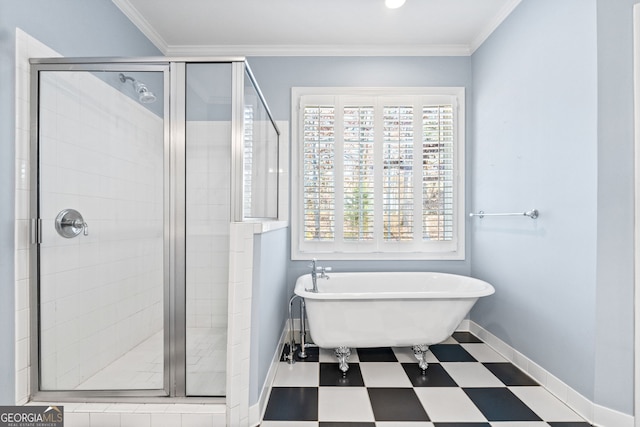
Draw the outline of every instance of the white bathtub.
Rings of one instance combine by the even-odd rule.
[[[410,346],[424,347],[444,341],[451,335],[470,310],[479,297],[494,294],[493,286],[479,279],[451,274],[427,272],[369,272],[365,273],[329,273],[329,279],[317,278],[318,293],[307,291],[312,288],[311,274],[300,276],[296,282],[295,293],[305,300],[309,329],[313,342],[322,348]]]

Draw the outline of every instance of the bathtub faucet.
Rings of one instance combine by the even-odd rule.
[[[305,289],[306,291],[311,292],[318,293],[317,282],[317,278],[321,278],[329,279],[330,277],[325,273],[331,271],[331,267],[323,267],[317,265],[317,259],[314,258],[309,266],[312,270],[311,273],[313,289]]]

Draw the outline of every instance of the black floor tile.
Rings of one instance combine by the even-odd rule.
[[[417,363],[401,363],[405,375],[410,379],[412,387],[400,388],[365,388],[359,362],[350,363],[346,376],[341,375],[337,362],[333,363],[318,363],[319,375],[318,385],[324,387],[362,387],[366,389],[376,421],[390,421],[400,423],[414,421],[429,421],[429,415],[425,410],[416,394],[417,387],[458,387],[455,381],[442,366],[439,362],[430,363],[424,376]],[[530,408],[507,388],[511,386],[538,386],[536,382],[510,363],[481,363],[506,385],[503,387],[461,388],[489,422],[434,422],[433,427],[490,427],[490,423],[503,421],[512,422],[542,421]],[[297,421],[318,421],[318,401],[319,387],[273,387],[264,416],[264,421],[288,421],[295,425]],[[429,347],[440,362],[465,362],[478,363],[460,344],[439,344]],[[398,362],[392,349],[387,347],[357,349],[360,362]],[[319,422],[319,427],[375,427],[375,422],[346,422]],[[559,422],[545,421],[551,427],[594,427],[587,422]],[[460,332],[453,335],[460,342],[482,342],[470,333]],[[296,356],[298,362],[319,360],[319,350],[316,346],[307,349],[309,357],[303,360]],[[286,346],[283,353],[283,361],[288,352]]]
[[[319,347],[307,347],[305,353],[307,354],[307,358],[301,358],[298,356],[299,352],[299,344],[296,348],[294,355],[294,360],[297,362],[319,362]],[[281,361],[288,361],[287,357],[289,353],[289,345],[285,344],[280,360]]]
[[[476,336],[469,332],[454,332],[452,335],[453,338],[460,343],[482,343],[482,341],[476,337]]]
[[[487,419],[489,421],[542,421],[530,408],[519,399],[507,388],[463,388],[464,391]]]
[[[430,363],[426,371],[426,375],[423,374],[417,363],[403,363],[402,366],[414,387],[457,387],[457,384],[440,364],[436,363]]]
[[[271,393],[264,416],[264,420],[295,421],[318,421],[318,388],[314,387],[273,387]]]
[[[417,396],[412,388],[367,388],[374,415],[375,421],[430,421]]]
[[[435,424],[434,422],[434,427],[491,427],[489,423],[479,422],[436,422]]]
[[[586,422],[548,422],[549,426],[552,427],[592,427],[592,424],[590,424]]]
[[[457,344],[438,344],[429,347],[430,350],[436,357],[440,362],[476,362],[476,359],[472,356],[461,346]]]
[[[319,386],[355,386],[364,387],[364,383],[359,364],[357,363],[349,363],[349,369],[344,377],[339,367],[338,363],[320,363]]]
[[[358,357],[360,362],[397,362],[397,359],[393,350],[389,347],[382,347],[378,348],[357,348]]]
[[[375,427],[375,423],[371,422],[320,422],[318,427]]]
[[[538,383],[511,363],[484,363],[483,365],[488,369],[506,385],[509,386],[538,386]]]

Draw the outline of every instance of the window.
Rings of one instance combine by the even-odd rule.
[[[464,259],[464,88],[407,88],[373,89],[345,88],[294,88],[292,98],[293,106],[293,171],[292,257],[296,259]]]

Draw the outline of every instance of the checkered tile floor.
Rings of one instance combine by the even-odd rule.
[[[423,375],[410,348],[352,349],[347,375],[343,378],[331,350],[308,348],[309,358],[291,365],[284,361],[280,361],[261,427],[490,427],[586,427],[590,425],[546,390],[470,333],[457,331],[450,339],[441,344],[431,346],[428,356],[429,367],[427,373]]]

